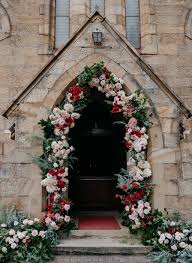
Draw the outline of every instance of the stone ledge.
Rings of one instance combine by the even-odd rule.
[[[139,244],[140,245],[130,245],[121,239],[103,238],[88,238],[78,239],[68,238],[70,239],[61,240],[60,244],[58,245],[57,246],[55,251],[56,255],[146,255],[151,251],[151,247],[144,246]]]

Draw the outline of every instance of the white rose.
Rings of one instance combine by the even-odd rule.
[[[2,249],[1,249],[3,253],[7,253],[7,248],[6,247],[2,247]]]
[[[27,233],[23,232],[18,231],[17,234],[17,235],[19,239],[23,239],[26,235],[26,234]]]
[[[160,239],[164,241],[165,239],[165,234],[161,234],[160,237]]]
[[[38,218],[34,218],[34,222],[39,223],[40,221],[40,219]]]
[[[164,242],[164,244],[169,244],[169,240],[167,239],[165,239]]]
[[[189,241],[192,242],[192,233],[189,237]]]
[[[158,242],[161,244],[163,244],[163,240],[159,238]]]
[[[145,215],[149,214],[150,211],[148,209],[144,209],[144,214],[147,214]]]
[[[150,177],[152,174],[151,170],[147,168],[148,169],[144,169],[143,172],[143,176],[146,178]]]
[[[13,238],[9,238],[8,242],[11,246],[12,243],[14,243],[14,239]]]
[[[51,223],[51,227],[56,230],[60,229],[59,228],[53,220]]]
[[[24,219],[23,222],[24,225],[27,225],[28,223],[28,219]]]
[[[129,206],[126,205],[125,207],[125,211],[129,212]]]
[[[37,230],[33,230],[31,234],[32,234],[33,237],[36,237],[38,235],[38,231]]]
[[[55,162],[53,165],[54,168],[57,168],[58,166],[57,162],[56,164]]]
[[[45,238],[45,233],[47,232],[43,231],[40,231],[39,234],[40,237]]]
[[[52,222],[51,218],[47,217],[45,220],[46,225],[47,224],[50,224]]]
[[[67,212],[70,208],[70,205],[69,204],[65,204],[64,207],[64,208]]]
[[[180,242],[182,243],[179,243],[179,246],[182,248],[186,248],[187,246],[188,245],[184,242]]]
[[[12,249],[14,249],[18,246],[17,245],[16,243],[12,243],[11,246]]]
[[[65,110],[70,113],[72,113],[74,110],[74,108],[72,104],[70,103],[66,103],[64,106],[64,110]]]
[[[6,228],[8,226],[6,224],[2,223],[1,226],[2,228]]]
[[[29,220],[28,223],[28,225],[33,225],[34,224],[33,220]]]
[[[100,83],[101,86],[103,86],[107,83],[106,82],[105,80],[101,80]]]
[[[172,235],[170,233],[166,233],[166,237],[169,239],[172,239]]]
[[[70,216],[67,216],[67,214],[64,218],[65,223],[66,222],[69,222],[70,220]]]
[[[9,231],[9,235],[13,235],[11,236],[15,235],[15,231],[16,230],[12,229]]]

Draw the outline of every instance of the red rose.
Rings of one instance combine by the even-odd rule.
[[[47,211],[51,212],[52,210],[52,205],[49,204],[47,207]]]
[[[116,113],[121,111],[122,109],[122,105],[119,105],[115,103],[113,103],[112,113]]]
[[[139,186],[140,184],[137,182],[132,182],[131,185],[134,189],[135,188]]]
[[[125,184],[122,185],[122,190],[125,191],[127,190],[127,185]]]
[[[134,135],[140,138],[142,135],[142,133],[140,131],[136,130],[134,132],[133,130],[130,134],[131,136],[135,136]]]
[[[125,145],[127,148],[131,148],[132,146],[132,142],[130,141],[125,141]]]
[[[70,97],[71,100],[74,101],[79,100],[80,99],[80,95],[83,91],[79,86],[77,83],[76,85],[75,85],[69,89]]]
[[[54,193],[50,194],[50,195],[49,199],[52,204],[54,200],[55,193]]]
[[[139,192],[135,192],[134,195],[134,197],[136,200],[140,198],[141,196]]]
[[[115,196],[116,199],[120,197],[119,196],[117,193]]]
[[[66,185],[65,184],[63,181],[59,180],[57,182],[57,186],[61,188],[62,188]]]
[[[74,123],[74,119],[71,117],[69,117],[65,119],[65,126],[72,127],[70,126]]]

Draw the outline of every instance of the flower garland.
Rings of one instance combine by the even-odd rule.
[[[123,88],[124,82],[114,74],[110,72],[104,67],[104,62],[94,64],[92,67],[86,67],[84,71],[79,75],[74,85],[68,89],[65,100],[59,106],[54,108],[49,115],[47,120],[41,120],[39,123],[44,131],[43,148],[43,154],[39,157],[36,160],[42,170],[43,178],[41,184],[46,189],[48,202],[47,209],[44,219],[44,225],[49,229],[56,231],[60,229],[67,231],[74,227],[73,223],[69,215],[71,205],[71,201],[65,198],[65,194],[68,188],[68,168],[73,164],[73,154],[74,148],[68,143],[68,136],[70,129],[75,126],[75,121],[80,118],[82,109],[87,106],[87,99],[91,89],[96,89],[105,95],[106,99],[111,107],[111,112],[120,118],[119,124],[124,126],[125,132],[125,148],[129,153],[130,157],[128,161],[128,171],[123,169],[117,175],[117,186],[119,190],[115,198],[120,198],[124,208],[122,215],[123,223],[129,227],[130,231],[141,236],[143,243],[152,246],[159,254],[153,254],[150,256],[158,262],[164,262],[168,263],[170,259],[189,257],[192,261],[192,233],[191,226],[180,221],[176,222],[170,219],[157,210],[152,209],[150,203],[150,195],[153,189],[151,178],[152,174],[150,164],[146,159],[146,151],[148,140],[147,130],[150,126],[149,117],[147,113],[148,104],[147,99],[139,90],[130,95],[126,94]]]
[[[44,171],[45,178],[42,181],[42,185],[45,186],[48,193],[48,212],[45,218],[45,223],[52,226],[57,230],[62,226],[66,227],[70,220],[68,213],[70,206],[70,201],[63,199],[68,183],[67,177],[71,154],[74,149],[69,144],[67,140],[67,136],[71,128],[73,128],[76,120],[80,118],[82,108],[86,107],[90,89],[95,89],[104,94],[111,107],[112,114],[118,114],[121,123],[125,128],[125,149],[129,151],[130,157],[128,161],[128,171],[122,169],[117,176],[118,183],[117,186],[121,191],[116,194],[116,198],[120,198],[125,208],[122,214],[123,221],[133,233],[140,234],[144,243],[151,245],[158,243],[155,247],[161,250],[162,247],[174,254],[177,250],[187,249],[191,249],[191,234],[187,240],[183,238],[187,236],[182,234],[181,241],[185,240],[185,245],[175,242],[177,239],[177,232],[182,233],[182,225],[173,231],[167,238],[163,239],[162,235],[166,237],[169,230],[164,226],[169,224],[169,219],[160,212],[151,208],[150,201],[150,195],[153,189],[151,182],[151,178],[152,174],[150,164],[146,159],[146,149],[148,141],[147,128],[151,126],[147,112],[148,104],[147,99],[139,90],[130,95],[126,94],[123,88],[124,81],[114,74],[108,71],[102,62],[95,64],[89,68],[87,67],[79,76],[76,83],[68,89],[65,100],[60,107],[56,107],[49,116],[47,122],[41,122],[46,138],[46,127],[51,127],[52,133],[49,137],[48,145],[44,147],[45,153],[43,157],[47,156],[47,161],[51,169]],[[161,233],[159,239],[157,233]],[[187,233],[191,233],[189,229]]]

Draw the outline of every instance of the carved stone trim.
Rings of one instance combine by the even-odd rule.
[[[185,26],[185,36],[186,36],[191,39],[192,39],[192,9],[190,10],[189,10],[186,17]]]
[[[0,41],[10,36],[11,32],[11,25],[9,16],[6,10],[2,4],[0,2]]]

